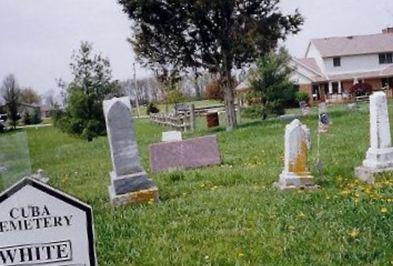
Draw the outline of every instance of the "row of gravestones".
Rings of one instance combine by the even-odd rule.
[[[34,178],[26,178],[0,195],[0,265],[97,265],[94,240],[93,219],[91,207],[80,201],[53,188]],[[157,201],[159,199],[157,187],[140,165],[136,140],[132,122],[130,102],[128,98],[117,98],[103,102],[113,168],[110,174],[111,180],[109,191],[112,204],[117,205]],[[383,92],[376,92],[370,98],[370,133],[371,145],[365,160],[361,166],[355,169],[356,174],[360,179],[372,183],[374,174],[386,171],[393,171],[393,149],[391,145],[391,139],[386,96]],[[182,166],[195,167],[220,163],[216,137],[211,136],[183,141],[177,136],[164,136],[164,139],[175,140],[151,145],[151,164],[157,166],[153,171]],[[317,188],[307,166],[307,156],[310,145],[310,130],[296,119],[286,126],[285,137],[285,164],[284,169],[275,185],[282,190],[304,188]],[[154,160],[167,159],[162,166]]]
[[[136,140],[132,126],[131,108],[128,98],[105,100],[104,108],[114,170],[111,174],[112,183],[110,189],[111,200],[114,205],[158,200],[157,188],[142,169],[139,162]],[[371,144],[365,160],[361,166],[355,169],[355,173],[358,178],[366,182],[373,183],[375,174],[380,172],[393,170],[393,149],[391,145],[391,140],[386,95],[382,92],[376,92],[370,98],[370,136]],[[219,164],[220,160],[215,135],[183,141],[154,144],[150,147],[150,154],[151,170],[158,171],[173,168],[189,168],[207,165]],[[275,185],[281,190],[311,188],[317,188],[307,167],[308,153],[310,146],[310,130],[296,119],[286,126],[285,139],[285,156],[284,169]],[[319,132],[327,132],[329,122],[326,105],[321,105],[319,109]]]
[[[370,147],[367,152],[366,157],[361,166],[355,168],[355,176],[362,181],[369,183],[374,183],[376,174],[384,172],[393,172],[393,148],[391,142],[391,136],[390,127],[386,94],[383,92],[375,92],[370,98]],[[284,170],[275,186],[283,190],[292,189],[317,188],[309,171],[307,165],[307,156],[310,145],[310,131],[306,126],[301,124],[297,119],[287,125],[285,135],[285,165]],[[320,117],[319,132],[326,132],[328,123],[326,108],[325,106],[320,106]]]

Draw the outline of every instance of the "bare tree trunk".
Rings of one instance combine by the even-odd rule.
[[[233,84],[232,79],[230,73],[230,71],[226,71],[225,75],[223,77],[222,84],[224,91],[225,114],[226,118],[226,131],[230,131],[234,130],[237,126],[237,121],[235,105],[235,101]]]

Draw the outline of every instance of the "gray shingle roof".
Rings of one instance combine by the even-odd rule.
[[[310,41],[317,48],[320,53],[322,57],[330,57],[343,56],[365,54],[371,54],[385,52],[393,52],[393,34],[391,33],[380,34],[362,35],[355,36],[339,37],[324,38],[320,39],[314,39]]]

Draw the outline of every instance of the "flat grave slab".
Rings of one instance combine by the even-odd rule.
[[[175,169],[187,169],[220,164],[221,160],[216,135],[212,135],[210,136],[205,136],[181,141],[171,142],[163,142],[150,145],[150,167],[153,172],[157,172]]]

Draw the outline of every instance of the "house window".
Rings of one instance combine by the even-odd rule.
[[[341,65],[341,58],[339,57],[335,57],[337,58],[333,58],[333,63],[334,67],[340,67]]]
[[[389,64],[393,63],[393,53],[382,53],[380,54],[379,55],[379,63],[382,64]]]

